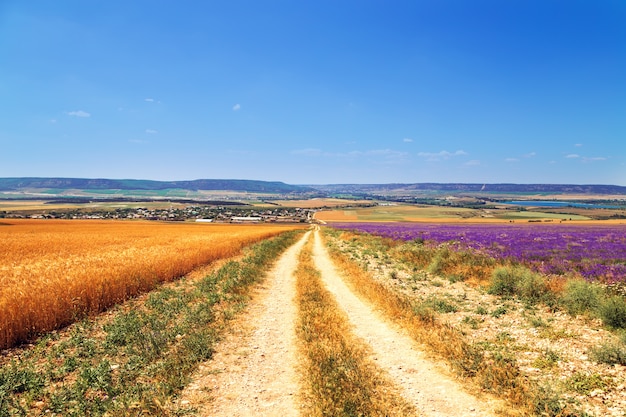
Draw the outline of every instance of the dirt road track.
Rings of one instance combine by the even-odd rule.
[[[346,312],[353,327],[354,334],[365,341],[371,347],[377,364],[387,372],[395,383],[402,389],[404,397],[416,407],[420,415],[433,416],[453,416],[457,417],[474,416],[495,416],[493,406],[481,401],[462,390],[458,382],[449,374],[428,360],[422,352],[417,348],[416,344],[405,332],[389,323],[373,310],[371,306],[358,299],[341,279],[322,242],[316,231],[313,257],[316,267],[321,273],[323,282],[335,297],[340,307]]]
[[[325,284],[349,318],[355,334],[370,346],[376,362],[400,388],[404,397],[415,406],[421,416],[487,417],[496,415],[493,410],[498,405],[479,400],[465,392],[458,381],[440,367],[426,359],[413,340],[400,329],[390,324],[368,305],[356,297],[341,279],[317,231],[307,234],[283,254],[250,305],[237,321],[233,331],[219,345],[213,359],[201,367],[192,384],[183,393],[180,403],[199,408],[199,416],[274,416],[287,417],[299,415],[298,394],[300,390],[295,325],[297,321],[297,309],[294,303],[295,291],[294,272],[297,266],[298,255],[307,239],[313,234],[315,240],[313,258]]]
[[[193,384],[183,393],[182,403],[200,408],[199,416],[270,416],[290,417],[299,415],[298,395],[299,387],[297,368],[295,327],[297,311],[294,301],[295,291],[295,279],[293,274],[297,266],[298,255],[311,232],[307,232],[305,236],[283,254],[267,278],[263,286],[255,296],[255,300],[235,323],[234,332],[228,335],[219,345],[213,359],[202,367]]]

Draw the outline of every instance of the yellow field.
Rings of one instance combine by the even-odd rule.
[[[355,206],[372,204],[372,202],[368,200],[348,200],[341,198],[311,198],[306,200],[274,200],[271,202],[283,207],[289,207],[310,208],[308,209],[327,207],[332,207],[347,206],[351,205]]]
[[[37,333],[51,330],[70,323],[84,314],[100,312],[114,304],[152,288],[159,283],[180,277],[198,266],[238,254],[244,246],[278,234],[298,226],[258,225],[210,225],[206,224],[104,221],[3,220],[0,224],[0,349],[19,343]]]
[[[425,206],[402,204],[392,204],[372,207],[360,207],[326,210],[315,213],[315,219],[325,222],[418,222],[422,221],[453,222],[506,222],[518,220],[527,221],[531,219],[552,220],[575,220],[579,221],[590,220],[589,217],[576,214],[564,214],[533,211],[522,211],[499,209],[478,209],[455,207]]]

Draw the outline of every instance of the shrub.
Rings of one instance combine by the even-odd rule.
[[[427,270],[430,273],[434,275],[438,275],[444,272],[448,262],[448,258],[449,252],[439,252],[432,260],[430,264],[428,265]]]
[[[583,395],[588,395],[592,391],[596,389],[606,389],[608,384],[599,374],[589,374],[578,372],[566,379],[565,383],[566,387],[571,390]]]
[[[626,329],[626,300],[622,297],[617,295],[605,299],[600,305],[598,312],[600,317],[606,326],[616,329]]]
[[[542,301],[548,301],[549,293],[545,278],[544,276],[533,272],[524,268],[522,271],[519,284],[519,296],[527,302],[533,304]]]
[[[602,289],[598,285],[582,280],[571,280],[566,283],[560,303],[567,312],[572,315],[584,314],[596,310],[600,304],[603,293]]]
[[[533,366],[537,368],[544,369],[553,368],[561,359],[560,355],[556,352],[550,349],[545,349],[541,356],[537,357],[533,362]]]
[[[590,359],[599,363],[603,363],[611,365],[617,364],[626,366],[626,332],[623,332],[617,340],[610,341],[603,344],[590,350],[589,355]]]
[[[458,307],[444,299],[436,296],[432,296],[424,301],[424,306],[430,308],[435,311],[441,313],[450,313],[458,311]]]
[[[520,268],[501,267],[494,270],[488,292],[491,294],[509,297],[514,296],[517,292],[517,288],[519,280],[519,273],[516,271]]]
[[[536,303],[543,300],[547,302],[549,293],[548,287],[545,278],[541,275],[533,272],[527,268],[519,266],[511,266],[497,268],[493,271],[490,285],[487,290],[491,294],[507,297],[518,296],[528,303]]]

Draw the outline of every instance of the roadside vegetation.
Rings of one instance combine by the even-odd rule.
[[[299,310],[299,319],[298,332],[304,364],[304,382],[306,386],[304,397],[305,416],[401,416],[414,415],[415,411],[400,395],[368,356],[367,349],[351,332],[346,316],[339,308],[333,297],[324,287],[320,279],[320,275],[313,265],[311,258],[311,240],[301,253],[297,272],[297,303]]]
[[[242,259],[228,261],[221,267],[203,278],[195,280],[184,278],[162,286],[143,296],[120,305],[104,315],[93,318],[85,318],[64,330],[51,332],[37,340],[31,345],[4,351],[0,364],[0,417],[27,415],[101,416],[108,415],[143,416],[174,416],[192,414],[194,410],[182,408],[174,400],[200,362],[211,358],[214,346],[226,325],[246,304],[251,285],[262,280],[269,265],[300,236],[298,231],[289,231],[256,244],[246,250]]]
[[[461,251],[455,252],[445,245],[429,249],[419,241],[402,242],[364,234],[357,234],[324,228],[325,238],[332,249],[331,253],[355,291],[374,302],[392,318],[405,327],[435,356],[445,360],[457,373],[478,390],[496,395],[507,400],[511,406],[510,414],[560,416],[617,415],[624,409],[626,341],[624,330],[626,319],[624,299],[615,289],[583,281],[544,276],[518,265],[498,264],[492,259]]]

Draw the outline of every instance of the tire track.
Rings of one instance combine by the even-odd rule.
[[[335,297],[339,305],[348,315],[354,334],[371,346],[376,363],[387,372],[395,383],[401,388],[403,397],[414,405],[420,414],[436,417],[453,416],[462,417],[479,416],[483,417],[495,416],[494,404],[486,403],[467,393],[451,375],[440,369],[433,362],[426,359],[424,353],[418,349],[415,342],[402,330],[391,325],[368,305],[360,300],[346,285],[341,278],[320,238],[318,229],[314,235],[313,259],[317,269],[321,272],[322,279],[328,289]]]
[[[198,415],[223,416],[269,416],[294,417],[299,415],[300,406],[298,399],[299,387],[298,364],[295,325],[297,318],[297,309],[294,301],[295,293],[295,280],[293,275],[298,263],[298,254],[312,232],[308,232],[282,255],[268,276],[255,301],[243,312],[234,329],[219,345],[213,358],[203,366],[181,398],[181,405],[201,408]]]

